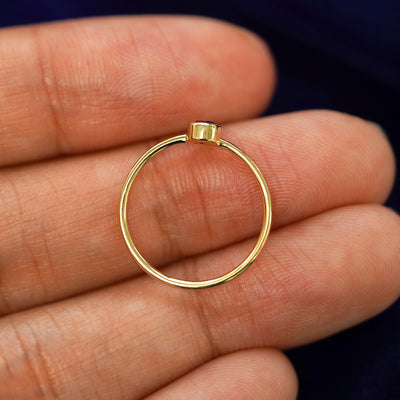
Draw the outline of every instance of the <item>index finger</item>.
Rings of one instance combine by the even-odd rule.
[[[237,120],[256,115],[262,111],[272,94],[274,78],[274,68],[271,55],[262,41],[245,30],[223,22],[197,17],[131,17],[83,20],[3,30],[0,35],[0,165],[7,165],[73,153],[90,151],[167,134],[185,129],[188,121],[202,119],[223,122]]]

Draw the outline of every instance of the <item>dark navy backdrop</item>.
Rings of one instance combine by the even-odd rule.
[[[310,108],[328,108],[355,114],[381,124],[387,132],[397,155],[400,160],[400,134],[397,123],[400,105],[400,0],[203,0],[199,1],[153,0],[63,0],[12,0],[1,4],[0,26],[96,15],[154,13],[186,13],[211,16],[227,20],[249,28],[266,39],[274,52],[279,68],[279,83],[275,98],[267,113],[278,113]],[[359,326],[314,344],[288,352],[300,376],[300,400],[322,399],[327,400],[400,400],[400,301],[379,316]],[[400,185],[396,185],[388,204],[400,212]]]

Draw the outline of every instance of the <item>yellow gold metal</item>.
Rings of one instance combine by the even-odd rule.
[[[170,138],[159,143],[146,152],[136,163],[129,173],[123,187],[120,202],[120,223],[124,239],[134,259],[145,272],[154,277],[170,285],[179,287],[196,289],[212,287],[228,281],[234,278],[246,270],[254,261],[260,253],[268,237],[271,225],[271,200],[267,184],[261,172],[252,159],[236,146],[229,142],[219,138],[220,127],[214,123],[198,121],[189,125],[188,133]],[[248,256],[236,267],[231,271],[221,276],[212,279],[201,281],[187,281],[169,277],[163,274],[146,261],[133,243],[129,230],[127,222],[127,204],[129,192],[136,177],[144,165],[159,152],[174,144],[184,143],[186,142],[209,143],[215,144],[231,152],[243,161],[250,169],[256,178],[261,191],[263,204],[263,218],[261,230],[256,243]]]
[[[188,141],[197,141],[203,143],[213,143],[218,144],[220,137],[220,126],[211,122],[199,121],[194,122],[190,124],[188,130]]]

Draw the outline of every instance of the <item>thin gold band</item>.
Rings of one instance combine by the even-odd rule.
[[[261,172],[252,159],[236,146],[229,142],[219,138],[220,127],[214,123],[200,121],[191,124],[189,128],[188,134],[181,135],[170,138],[159,143],[146,152],[136,163],[129,173],[124,184],[121,196],[120,205],[120,223],[124,239],[132,255],[141,268],[150,275],[170,285],[185,288],[197,289],[215,286],[228,281],[234,278],[246,270],[254,261],[260,253],[267,239],[271,225],[271,200],[267,184]],[[144,165],[158,153],[170,146],[186,142],[209,143],[217,145],[231,152],[245,162],[255,176],[259,185],[261,191],[263,203],[263,220],[261,230],[257,241],[249,255],[236,267],[231,271],[219,277],[208,280],[200,281],[189,281],[168,277],[160,272],[144,259],[134,244],[130,234],[127,222],[127,203],[130,190],[134,180]]]

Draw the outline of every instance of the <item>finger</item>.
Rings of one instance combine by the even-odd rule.
[[[142,145],[86,157],[72,158],[8,171],[0,175],[0,186],[2,190],[2,215],[0,219],[0,253],[2,258],[0,312],[7,313],[69,296],[130,277],[140,272],[127,250],[122,238],[118,221],[118,202],[123,181],[133,162],[145,149]],[[226,126],[227,138],[241,147],[255,160],[265,175],[271,190],[274,228],[300,220],[309,216],[347,203],[382,202],[392,186],[394,171],[393,155],[387,141],[376,127],[357,118],[330,112],[303,112]],[[158,156],[153,164],[143,170],[134,186],[129,207],[130,224],[135,242],[145,257],[152,263],[160,267],[177,260],[234,243],[256,235],[261,227],[262,211],[259,190],[252,174],[232,154],[210,146],[175,146]]]
[[[254,266],[229,285],[223,285],[219,290],[201,291],[196,297],[188,293],[187,314],[196,313],[208,341],[217,346],[212,349],[217,354],[232,351],[240,330],[241,345],[268,346],[287,348],[302,345],[322,338],[354,325],[380,312],[397,300],[400,294],[400,216],[391,210],[377,205],[354,205],[331,210],[277,230],[272,233],[266,248]],[[252,242],[248,241],[201,256],[181,261],[163,271],[167,275],[182,279],[199,280],[208,279],[224,273],[226,268],[236,265],[250,252]],[[146,277],[139,277],[137,282],[145,281]],[[231,334],[229,344],[226,336],[227,332]],[[141,290],[147,290],[143,282]]]
[[[297,399],[297,378],[293,367],[287,358],[279,351],[272,349],[251,349],[237,352],[220,357],[207,363],[146,398],[146,400],[184,400],[188,399],[197,400],[241,400],[245,399],[258,400],[270,399],[279,400]]]
[[[111,398],[143,397],[217,356],[242,349],[265,346],[285,348],[307,343],[351,326],[380,312],[398,297],[400,277],[400,224],[398,215],[380,206],[363,205],[333,210],[273,232],[267,248],[248,271],[228,284],[201,291],[191,291],[170,287],[146,276],[67,300],[5,317],[0,320],[2,367],[0,390],[9,390],[12,395],[53,391],[60,398],[95,398],[97,391]],[[239,246],[187,262],[167,272],[193,278],[204,273],[218,273],[219,268],[237,257]]]
[[[19,163],[64,154],[100,149],[163,135],[185,129],[189,120],[212,119],[220,122],[241,119],[258,114],[264,109],[272,93],[274,83],[274,68],[271,55],[260,39],[245,30],[223,22],[199,17],[132,17],[82,20],[2,30],[0,34],[0,107],[2,111],[0,122],[0,165]]]

